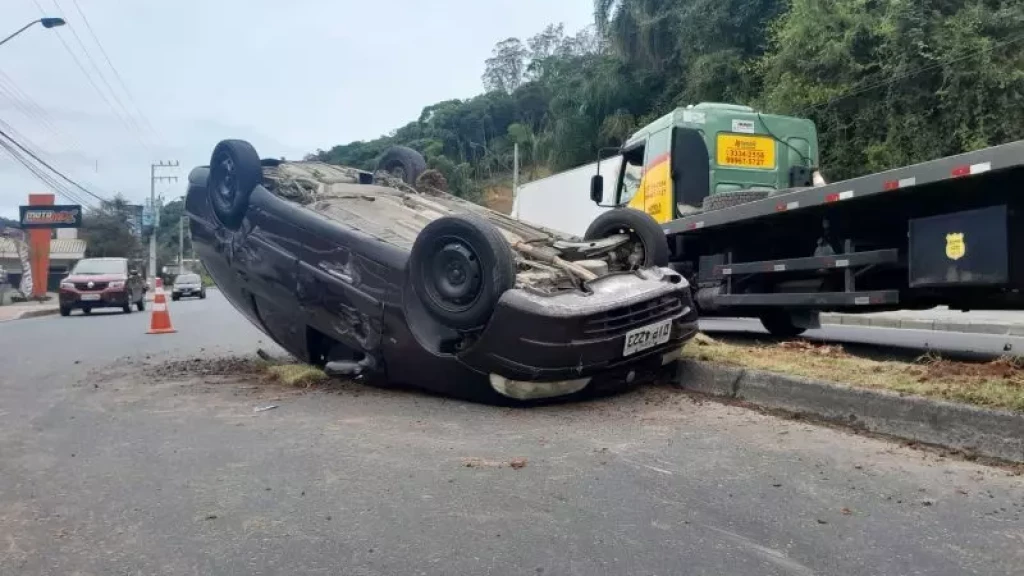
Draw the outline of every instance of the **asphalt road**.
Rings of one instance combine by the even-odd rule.
[[[175,335],[144,336],[148,314],[29,319],[0,325],[0,348],[5,355],[0,374],[0,575],[92,575],[417,574],[742,575],[1019,574],[1024,562],[1024,478],[1005,469],[986,467],[836,430],[767,416],[742,408],[694,400],[662,385],[602,400],[526,410],[491,408],[406,391],[373,389],[349,382],[315,392],[282,388],[213,361],[171,370],[159,364],[168,358],[252,354],[263,339],[213,291],[207,300],[171,303]]]
[[[930,350],[954,355],[977,356],[997,356],[1009,353],[1024,354],[1024,338],[1004,335],[994,335],[927,330],[898,329],[837,325],[824,325],[821,329],[807,331],[803,336],[812,340],[860,344],[901,348],[920,352]],[[746,335],[769,336],[758,320],[741,318],[707,318],[700,321],[701,329],[711,334],[720,333]]]

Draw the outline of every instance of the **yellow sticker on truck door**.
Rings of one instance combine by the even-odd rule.
[[[717,136],[717,151],[716,158],[718,166],[772,170],[776,168],[775,147],[775,140],[769,137],[748,135],[728,134],[723,133]]]
[[[654,158],[647,164],[638,190],[629,203],[628,207],[647,212],[659,223],[665,223],[673,218],[673,205],[670,163],[670,154],[664,154]]]

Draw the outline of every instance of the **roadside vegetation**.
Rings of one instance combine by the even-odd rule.
[[[972,404],[985,407],[1008,409],[1024,413],[1024,357],[1007,356],[986,362],[968,362],[949,360],[933,354],[924,355],[912,362],[873,359],[848,353],[841,345],[818,344],[801,340],[764,344],[738,344],[724,342],[701,334],[683,350],[685,358],[828,381],[857,387],[876,389]]]
[[[424,106],[421,115],[382,138],[343,144],[310,155],[326,162],[369,168],[387,147],[401,143],[423,152],[430,166],[443,173],[452,192],[479,201],[484,194],[484,184],[511,173],[513,143],[520,145],[524,180],[594,161],[600,147],[619,145],[632,131],[678,106],[707,101],[746,104],[767,112],[809,117],[820,130],[823,172],[830,181],[1024,138],[1024,120],[1018,112],[1024,89],[1024,2],[998,0],[594,0],[595,25],[576,33],[554,23],[532,37],[501,39],[483,65],[484,94],[464,100],[453,99]]]

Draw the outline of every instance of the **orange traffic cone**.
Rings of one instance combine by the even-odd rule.
[[[163,288],[163,283],[161,278],[156,278],[156,283],[154,296],[154,300],[152,306],[151,327],[147,334],[158,334],[175,333],[176,331],[172,326],[169,314],[166,297]]]

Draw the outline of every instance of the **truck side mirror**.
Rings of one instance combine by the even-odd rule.
[[[596,204],[602,204],[604,193],[604,180],[602,175],[598,174],[592,177],[590,184],[590,199]]]

